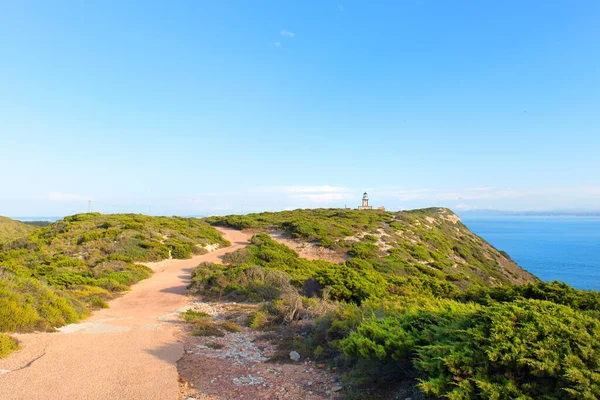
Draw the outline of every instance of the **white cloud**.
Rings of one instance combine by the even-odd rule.
[[[287,30],[281,30],[281,36],[293,38],[296,35],[292,32]]]
[[[277,41],[278,42],[274,42],[274,46],[276,47],[280,47],[281,45],[281,43]]]
[[[76,194],[63,193],[59,192],[50,192],[48,195],[48,200],[53,201],[61,202],[84,201],[93,200],[88,196],[84,196]]]
[[[308,185],[306,186],[288,186],[273,188],[276,191],[281,192],[289,196],[290,199],[295,202],[299,200],[306,200],[315,203],[326,203],[346,199],[352,197],[350,188],[340,186],[322,185]]]
[[[344,6],[342,5],[344,4],[338,4],[338,8],[340,12],[344,12],[345,10]]]

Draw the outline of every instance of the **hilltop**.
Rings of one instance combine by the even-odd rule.
[[[427,276],[450,282],[459,288],[466,288],[473,285],[490,286],[513,283],[535,282],[536,278],[516,264],[505,252],[499,251],[483,239],[470,231],[451,210],[443,208],[430,208],[401,212],[389,212],[377,210],[365,211],[334,209],[301,210],[207,218],[210,224],[271,233],[272,237],[296,249],[306,249],[306,246],[293,246],[295,242],[303,242],[311,246],[326,249],[327,259],[333,260],[336,253],[339,260],[362,259],[372,264],[377,271],[386,275],[401,276]],[[283,231],[292,241],[282,240],[277,231]]]
[[[25,236],[29,233],[36,229],[34,226],[23,223],[19,221],[14,220],[7,217],[0,216],[0,244]]]

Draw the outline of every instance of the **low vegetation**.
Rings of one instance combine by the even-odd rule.
[[[0,216],[0,246],[4,243],[23,237],[35,230],[35,226],[23,223],[19,221],[13,220],[9,218]]]
[[[406,397],[464,399],[600,399],[600,293],[577,290],[558,282],[542,283],[521,269],[504,253],[498,251],[472,233],[446,209],[428,209],[401,213],[357,212],[346,210],[310,210],[212,218],[210,223],[262,230],[283,229],[300,239],[339,249],[347,254],[347,261],[338,264],[319,260],[306,260],[265,233],[257,233],[248,247],[225,256],[223,265],[204,263],[194,271],[190,289],[210,298],[263,303],[248,319],[250,328],[285,331],[291,349],[345,370],[347,384],[356,398],[370,398],[377,395],[373,388],[405,393]]]
[[[225,331],[233,333],[241,331],[241,327],[233,321],[225,321],[217,322],[208,314],[204,312],[200,312],[191,309],[181,313],[182,316],[185,322],[191,325],[191,334],[194,336],[207,336],[222,337],[225,335]]]
[[[0,333],[0,358],[3,358],[7,356],[19,348],[19,346],[16,340],[9,336]]]
[[[49,330],[65,324],[72,323],[89,314],[90,309],[107,307],[107,301],[124,291],[128,290],[129,286],[151,275],[152,270],[138,262],[158,261],[167,258],[187,258],[207,251],[205,246],[210,244],[229,245],[215,229],[199,219],[156,217],[130,214],[102,215],[95,212],[71,216],[48,226],[36,229],[24,225],[29,234],[15,238],[0,245],[0,332],[28,332],[38,330]]]
[[[396,213],[377,210],[365,211],[338,209],[300,210],[207,218],[208,223],[240,229],[244,228],[264,231],[283,230],[293,238],[337,251],[349,258],[364,260],[378,271],[388,275],[413,276],[424,275],[452,282],[454,286],[463,289],[473,285],[491,286],[512,283],[524,283],[537,281],[535,277],[515,264],[505,253],[497,250],[484,240],[471,232],[450,210],[442,208],[430,208]]]

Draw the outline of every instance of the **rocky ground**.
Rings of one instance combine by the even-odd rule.
[[[342,388],[338,375],[323,365],[310,360],[297,359],[298,354],[289,354],[283,359],[271,337],[262,332],[244,326],[249,314],[257,308],[252,305],[229,303],[208,303],[195,301],[187,306],[193,310],[207,313],[215,322],[234,321],[242,328],[240,332],[224,332],[225,336],[192,336],[190,324],[181,333],[181,340],[184,346],[184,354],[177,364],[180,380],[181,398],[185,400],[248,399],[297,399],[316,400],[337,398]]]

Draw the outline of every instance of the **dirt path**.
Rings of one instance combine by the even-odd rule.
[[[152,277],[137,284],[127,294],[110,302],[110,308],[98,311],[84,322],[63,327],[58,333],[41,333],[17,335],[24,348],[7,359],[0,360],[0,399],[178,399],[179,391],[176,363],[183,353],[183,346],[174,335],[181,325],[177,310],[187,304],[186,288],[191,270],[202,261],[217,261],[223,254],[248,245],[248,235],[240,231],[221,229],[233,246],[187,260],[168,260],[148,265],[156,271]]]

